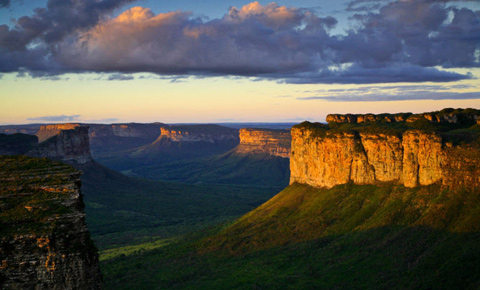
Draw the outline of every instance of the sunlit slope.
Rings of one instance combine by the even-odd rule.
[[[255,251],[310,240],[335,237],[347,234],[361,235],[367,231],[383,229],[400,234],[413,229],[426,232],[437,231],[447,234],[454,233],[480,233],[480,195],[478,189],[467,189],[456,191],[443,190],[437,185],[413,188],[387,184],[378,186],[368,185],[363,186],[350,184],[338,186],[330,189],[321,189],[299,184],[293,184],[258,208],[244,216],[232,225],[224,229],[217,235],[206,240],[203,251],[207,252],[220,250],[235,254]],[[377,240],[372,237],[372,242],[385,242],[380,235]]]
[[[106,280],[107,289],[261,289],[478,289],[480,284],[480,194],[466,190],[455,192],[443,191],[436,185],[412,189],[389,185],[373,186],[341,185],[326,191],[295,183],[255,210],[209,237],[167,246],[159,249],[110,261],[102,266]]]

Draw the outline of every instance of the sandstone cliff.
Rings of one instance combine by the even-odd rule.
[[[407,187],[413,187],[438,183],[448,187],[480,187],[480,149],[478,142],[453,144],[447,137],[449,133],[411,129],[395,130],[388,131],[377,128],[373,125],[374,129],[368,127],[348,128],[348,130],[336,130],[324,125],[316,126],[307,122],[292,128],[292,149],[290,166],[291,172],[290,183],[298,182],[318,187],[330,188],[336,185],[351,182],[358,184],[374,184],[378,182],[392,182],[401,184]],[[478,136],[476,129],[471,134]]]
[[[167,139],[174,142],[205,142],[212,143],[230,141],[238,142],[239,138],[237,134],[237,130],[229,128],[216,125],[171,125],[173,126],[163,127],[160,130],[160,134],[159,139]]]
[[[64,124],[54,124],[41,126],[40,128],[35,134],[38,138],[38,142],[40,143],[45,141],[50,138],[58,135],[61,131],[66,130],[72,130],[81,125],[79,124],[70,123],[66,123]]]
[[[0,156],[0,289],[101,289],[101,277],[96,249],[90,237],[85,221],[84,207],[80,190],[80,173],[69,166],[46,159],[41,159],[22,156]]]
[[[384,122],[406,122],[410,123],[427,120],[431,123],[458,124],[464,122],[476,122],[480,116],[480,110],[474,109],[450,109],[444,109],[440,111],[417,114],[408,113],[388,114],[329,114],[326,119],[327,123],[349,123],[358,124],[362,123],[383,121]]]
[[[51,135],[51,136],[39,144],[33,149],[25,154],[27,155],[37,157],[45,157],[63,161],[73,164],[83,164],[93,161],[90,152],[89,137],[88,132],[89,128],[86,126],[80,126],[76,124],[62,124],[60,125],[53,125],[43,126],[48,128],[40,131],[44,132],[39,135],[43,137]]]
[[[242,128],[239,132],[240,143],[235,150],[236,153],[241,154],[264,154],[286,158],[290,158],[291,137],[290,132],[286,130],[257,129],[247,128]]]

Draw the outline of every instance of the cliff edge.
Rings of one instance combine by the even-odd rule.
[[[288,130],[257,129],[251,128],[242,128],[239,132],[240,143],[235,150],[236,153],[241,154],[265,154],[285,158],[289,158],[290,156],[291,136]]]
[[[0,156],[0,289],[101,289],[102,281],[98,261],[98,255],[85,223],[84,206],[80,189],[80,173],[70,166],[43,158],[34,158],[23,156]]]
[[[414,121],[408,121],[411,116],[401,121],[385,121],[385,115],[378,117],[374,115],[371,122],[363,122],[358,126],[358,116],[346,115],[344,119],[357,120],[345,122],[330,121],[330,125],[314,124],[305,122],[292,128],[292,150],[290,166],[291,173],[290,184],[297,182],[317,187],[331,188],[336,185],[352,182],[356,184],[374,184],[378,182],[392,182],[409,187],[423,186],[438,183],[450,188],[465,187],[480,187],[480,129],[477,124],[479,110],[460,110],[460,115],[450,115],[444,120],[457,120],[438,122],[437,118],[428,119],[423,116],[439,116],[436,112],[422,114]]]

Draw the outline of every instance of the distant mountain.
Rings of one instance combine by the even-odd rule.
[[[233,184],[251,186],[272,187],[280,190],[288,185],[289,175],[290,136],[290,132],[286,130],[281,130],[242,128],[239,132],[240,144],[227,153],[205,158],[191,159],[154,164],[147,166],[134,168],[127,173],[131,175],[154,179],[200,184],[204,183],[211,184]]]

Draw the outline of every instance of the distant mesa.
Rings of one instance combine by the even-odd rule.
[[[59,135],[61,131],[66,130],[72,130],[81,125],[79,124],[70,123],[66,123],[64,124],[54,124],[41,126],[40,128],[35,134],[38,138],[39,143],[43,142],[52,137],[55,136]]]
[[[240,144],[236,147],[235,152],[238,154],[264,154],[286,158],[290,158],[291,144],[291,135],[289,130],[258,129],[250,128],[244,128],[239,131]]]
[[[56,125],[49,125],[41,127],[36,136],[21,134],[16,134],[8,135],[0,134],[0,155],[18,155],[20,154],[35,157],[45,157],[73,164],[83,164],[91,162],[93,160],[90,153],[88,126],[82,126],[78,124],[60,124]],[[42,140],[39,144],[37,140]]]

